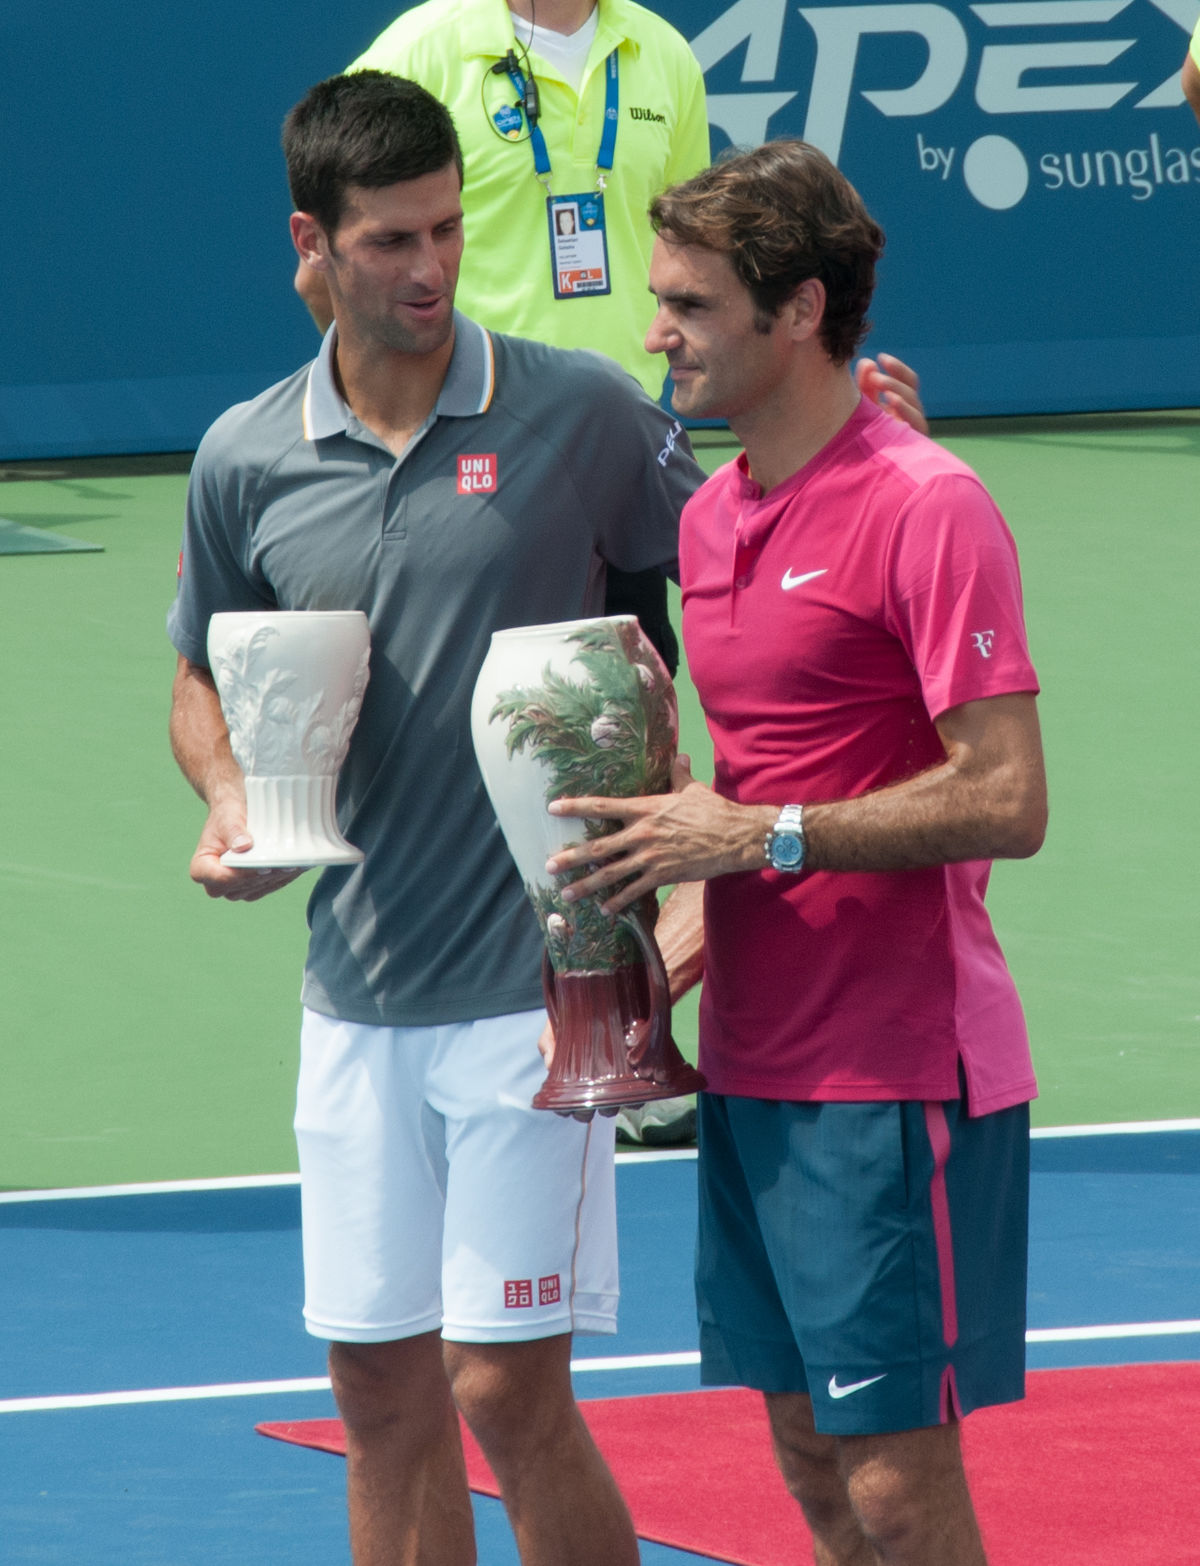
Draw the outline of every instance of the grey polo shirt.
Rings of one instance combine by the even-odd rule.
[[[303,992],[304,1004],[334,1017],[387,1025],[434,1024],[491,1015],[540,1005],[541,935],[483,789],[468,728],[472,688],[495,629],[594,615],[602,609],[605,562],[629,571],[674,567],[679,512],[703,477],[677,424],[619,368],[598,355],[492,334],[457,314],[454,354],[434,413],[398,459],[345,406],[333,377],[333,332],[312,365],[216,420],[197,452],[189,488],[179,591],[167,618],[170,638],[184,657],[207,667],[207,620],[217,610],[362,609],[371,627],[371,679],[339,786],[339,821],[348,838],[366,852],[363,865],[321,872],[309,902],[311,936]]]

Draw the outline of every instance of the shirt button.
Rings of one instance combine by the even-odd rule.
[[[748,584],[748,577],[743,575],[736,578],[734,586],[740,589],[744,589]]]

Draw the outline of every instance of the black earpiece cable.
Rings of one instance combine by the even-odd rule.
[[[511,47],[504,57],[489,68],[491,74],[515,76],[521,70],[525,83],[521,101],[529,129],[535,128],[540,117],[540,94],[531,64],[527,45],[517,36],[514,27],[514,41],[520,49],[521,60]],[[531,0],[531,39],[536,15],[535,2]]]

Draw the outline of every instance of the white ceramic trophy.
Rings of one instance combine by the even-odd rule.
[[[612,919],[601,913],[597,899],[565,904],[560,895],[563,881],[546,873],[546,858],[567,844],[615,831],[615,823],[551,817],[545,807],[553,798],[590,795],[618,797],[669,791],[677,740],[677,707],[670,675],[632,615],[496,631],[475,688],[471,728],[479,765],[502,831],[547,940],[542,983],[557,1042],[548,1079],[534,1099],[534,1105],[581,1117],[697,1090],[704,1080],[679,1054],[670,1033],[671,1006],[664,966],[643,908],[633,908]]]
[[[254,841],[251,850],[223,854],[221,862],[241,868],[294,868],[358,863],[364,854],[344,839],[336,819],[336,786],[368,680],[369,632],[366,616],[361,611],[266,611],[213,614],[208,633],[208,653],[234,755],[245,777],[248,829]]]

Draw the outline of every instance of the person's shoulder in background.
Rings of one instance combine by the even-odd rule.
[[[424,66],[461,56],[460,42],[465,28],[470,35],[486,24],[493,10],[502,19],[506,8],[481,4],[479,0],[427,0],[402,13],[371,42],[366,49],[345,68],[347,73],[365,69],[375,69],[403,75],[413,75],[424,82],[424,76],[415,74]]]

